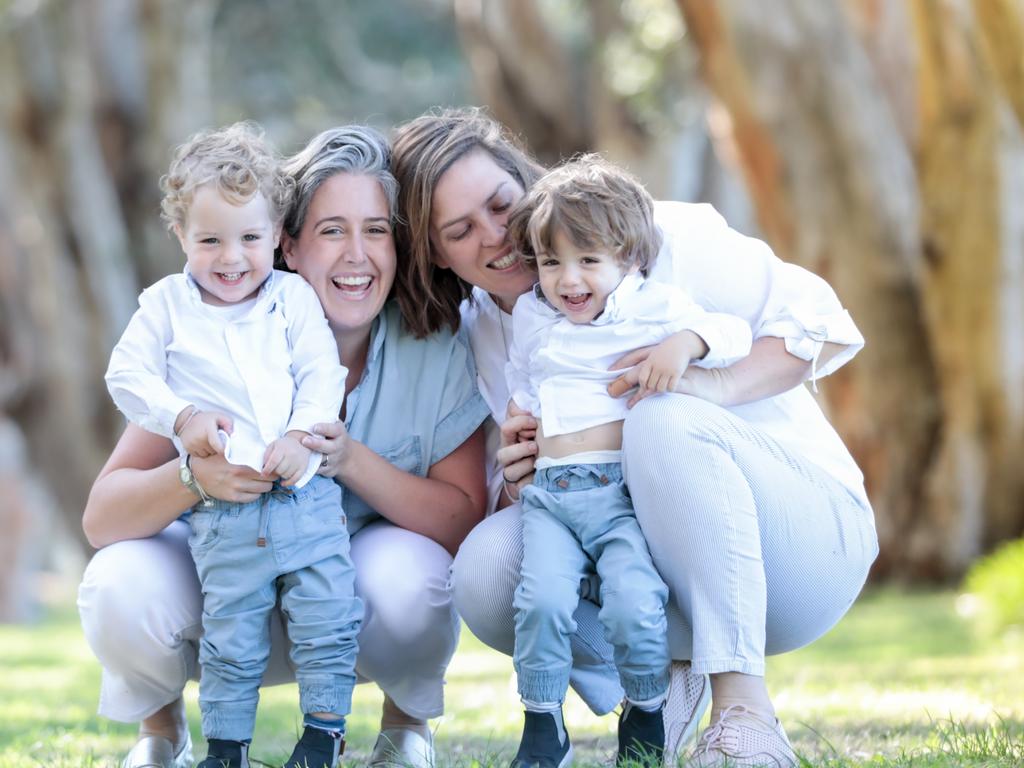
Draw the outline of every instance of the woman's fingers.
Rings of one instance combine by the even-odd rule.
[[[503,446],[508,446],[513,445],[519,442],[520,436],[529,439],[529,436],[536,436],[537,420],[530,413],[523,412],[517,415],[511,416],[501,425],[501,441]]]

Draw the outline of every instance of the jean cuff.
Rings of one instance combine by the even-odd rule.
[[[353,676],[338,676],[322,677],[298,679],[298,683],[300,699],[300,709],[305,714],[324,712],[344,716],[350,713],[353,687],[355,681]]]
[[[239,701],[207,703],[200,701],[202,731],[205,738],[211,738],[235,741],[247,741],[252,740],[258,699],[254,698]]]

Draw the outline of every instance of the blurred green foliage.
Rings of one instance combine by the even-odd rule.
[[[384,130],[435,105],[455,105],[472,101],[469,73],[459,47],[450,3],[437,0],[345,0],[316,0],[297,4],[280,0],[223,0],[214,21],[211,66],[213,120],[220,125],[242,118],[258,120],[286,153],[298,149],[310,136],[330,126],[352,122],[367,123]]]
[[[975,614],[977,624],[982,633],[997,634],[1011,627],[1024,628],[1024,538],[1004,544],[992,553],[976,562],[971,568],[965,580],[965,587],[968,597],[968,612]]]

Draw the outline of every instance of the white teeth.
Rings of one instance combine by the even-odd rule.
[[[514,253],[510,253],[505,256],[493,262],[489,265],[493,268],[501,270],[510,267],[518,261],[518,256]]]
[[[372,278],[366,274],[361,276],[352,276],[336,277],[332,278],[332,282],[337,286],[366,286],[371,282]]]
[[[233,273],[220,273],[222,279],[229,282],[238,280],[242,276],[243,272],[235,272]]]

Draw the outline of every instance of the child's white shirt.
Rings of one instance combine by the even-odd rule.
[[[708,368],[726,366],[750,354],[752,330],[744,320],[730,314],[708,312],[673,285],[648,281],[638,274],[626,275],[608,298],[603,312],[590,323],[574,324],[545,300],[538,285],[518,299],[512,314],[513,333],[506,374],[510,395],[517,405],[542,419],[545,436],[563,435],[626,418],[628,398],[612,398],[606,387],[622,373],[608,368],[623,355],[642,347],[653,345],[682,330],[692,330],[709,346],[707,356],[690,364]]]
[[[315,423],[337,421],[343,399],[346,369],[340,364],[337,345],[314,290],[298,275],[273,270],[250,307],[212,307],[202,302],[199,289],[187,269],[183,273],[166,277],[145,290],[139,297],[139,307],[113,351],[105,379],[115,404],[131,421],[149,431],[172,439],[180,453],[183,448],[172,431],[179,412],[191,404],[203,411],[219,411],[233,417],[233,428],[225,454],[229,462],[261,469],[266,446],[292,429],[309,432]],[[322,457],[314,452],[297,487],[304,485],[316,472]]]

